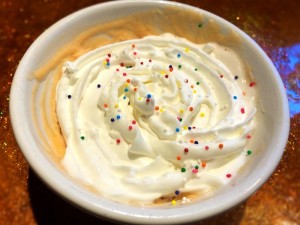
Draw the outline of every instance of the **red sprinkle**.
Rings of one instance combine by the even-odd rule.
[[[122,141],[119,139],[116,140],[117,144],[118,144]]]
[[[220,78],[223,78],[223,75],[220,75]]]
[[[137,53],[137,52],[133,52],[133,53],[136,57]]]
[[[241,113],[244,114],[245,113],[245,109],[243,108],[241,108]]]
[[[209,146],[205,146],[205,150],[209,150]]]
[[[136,120],[132,120],[132,124],[136,124]]]
[[[251,138],[251,135],[249,134],[245,137],[249,139]]]
[[[128,129],[131,130],[134,128],[131,126],[129,126]]]
[[[146,101],[148,103],[152,100],[149,98],[147,98]]]
[[[111,54],[109,52],[108,57],[111,57]]]
[[[231,178],[232,175],[230,174],[226,174],[227,179],[228,178]]]
[[[165,77],[166,78],[170,77],[166,74]]]
[[[127,76],[127,72],[126,74],[124,71],[123,76]]]
[[[192,111],[193,111],[193,107],[189,107],[189,110]]]
[[[188,148],[184,148],[184,152],[187,153],[189,152],[189,149]]]
[[[255,86],[256,83],[254,82],[250,82],[249,86],[251,87]]]
[[[124,67],[124,63],[120,63],[120,66],[123,67]]]

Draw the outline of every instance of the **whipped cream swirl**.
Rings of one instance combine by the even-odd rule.
[[[119,202],[149,204],[164,196],[192,193],[207,196],[230,182],[247,160],[247,144],[251,137],[255,123],[254,118],[256,110],[255,101],[255,86],[241,58],[232,49],[213,43],[199,45],[169,34],[165,34],[158,36],[150,36],[140,39],[125,41],[98,48],[83,55],[73,62],[65,62],[63,69],[63,74],[57,86],[57,115],[66,143],[66,153],[62,161],[63,166],[72,177],[92,187],[108,198]]]

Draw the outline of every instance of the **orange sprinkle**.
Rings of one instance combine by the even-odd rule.
[[[104,106],[106,109],[108,106],[108,104],[105,103]]]
[[[194,143],[194,140],[192,139],[191,138],[190,143]]]
[[[194,85],[191,85],[191,88],[194,88]]]
[[[193,107],[189,107],[189,110],[192,111],[193,111]]]
[[[223,144],[219,144],[219,148],[222,149],[223,148]]]
[[[201,165],[203,169],[204,168],[206,167],[206,161],[202,161]]]
[[[181,160],[181,156],[178,155],[177,158],[177,160]]]
[[[137,91],[137,87],[134,87],[134,91],[136,92]]]
[[[131,83],[129,82],[132,80],[128,79],[126,81],[127,83]]]
[[[155,106],[155,110],[159,110],[159,106]]]

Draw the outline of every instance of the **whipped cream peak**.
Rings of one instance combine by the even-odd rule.
[[[165,34],[158,36],[153,36],[111,44],[86,53],[73,62],[66,62],[62,68],[63,74],[57,88],[57,116],[67,145],[65,157],[61,162],[70,175],[84,183],[93,187],[109,199],[129,203],[150,204],[159,198],[173,194],[193,192],[203,196],[209,195],[229,182],[246,162],[247,152],[247,145],[254,130],[256,106],[255,99],[255,88],[251,77],[239,55],[231,49],[216,43],[196,44],[170,34]]]

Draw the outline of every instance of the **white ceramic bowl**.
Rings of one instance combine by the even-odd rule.
[[[200,9],[178,3],[162,1],[117,1],[96,5],[79,11],[61,20],[49,28],[33,43],[24,56],[19,65],[14,77],[10,97],[10,109],[12,125],[16,138],[23,153],[33,170],[54,190],[68,200],[80,207],[99,216],[127,223],[146,224],[173,224],[190,222],[208,217],[226,210],[248,198],[253,193],[265,182],[275,169],[282,155],[289,134],[289,114],[286,93],[280,77],[270,60],[255,42],[235,26],[216,16]],[[56,164],[47,155],[42,148],[32,120],[31,99],[33,84],[27,77],[40,66],[52,57],[59,48],[69,42],[73,36],[96,24],[121,16],[162,6],[163,5],[170,5],[187,9],[202,14],[207,18],[212,19],[225,28],[234,30],[241,37],[246,54],[246,59],[253,69],[253,73],[257,82],[258,102],[261,113],[257,127],[254,147],[259,149],[245,170],[236,178],[234,187],[228,188],[207,199],[179,207],[162,208],[139,208],[110,201],[94,194],[83,188],[63,174]]]

